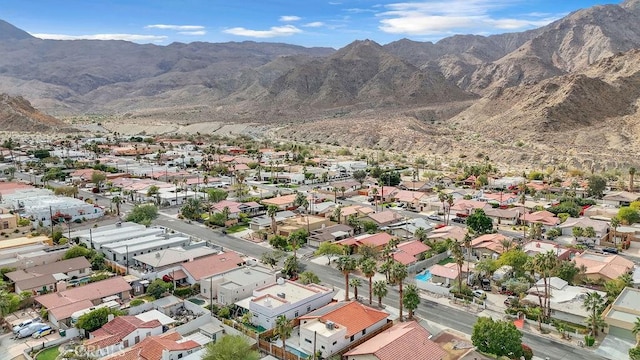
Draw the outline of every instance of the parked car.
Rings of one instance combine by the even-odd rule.
[[[508,307],[509,307],[513,305],[514,303],[518,298],[519,297],[513,296],[509,296],[505,299],[504,304]]]
[[[484,290],[476,289],[477,290],[473,290],[473,296],[478,297],[476,298],[484,299],[486,298],[486,294]]]
[[[16,334],[22,329],[31,324],[40,320],[39,318],[35,318],[33,319],[29,319],[22,322],[16,325],[12,328],[13,333]]]
[[[35,338],[40,338],[50,334],[54,333],[54,329],[50,326],[46,326],[44,327],[32,334],[32,337]]]
[[[457,223],[463,224],[467,221],[465,220],[467,219],[459,217],[455,217],[450,220]]]
[[[428,214],[427,219],[436,221],[440,221],[442,220],[441,216],[432,214],[433,215],[429,215]]]
[[[47,327],[47,325],[42,323],[32,323],[21,329],[17,334],[17,338],[24,338],[32,336],[34,333],[45,327]]]
[[[515,293],[507,288],[506,286],[502,286],[499,292],[500,294],[511,295],[509,296],[515,295]]]
[[[618,250],[615,248],[610,247],[606,247],[602,249],[603,252],[611,254],[618,254]]]
[[[491,283],[490,279],[483,279],[481,280],[482,288],[485,291],[491,291]]]

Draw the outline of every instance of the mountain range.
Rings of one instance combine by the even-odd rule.
[[[640,0],[628,0],[619,5],[605,5],[579,10],[546,26],[529,31],[488,36],[457,35],[432,43],[404,39],[384,45],[368,40],[355,41],[342,49],[310,48],[278,43],[175,43],[165,46],[143,45],[122,41],[76,40],[72,41],[40,40],[0,19],[0,92],[24,97],[44,112],[57,116],[97,113],[136,119],[173,119],[180,122],[246,122],[276,125],[280,135],[306,141],[345,142],[349,145],[440,152],[462,157],[484,150],[503,160],[554,163],[590,160],[592,166],[610,167],[633,162],[640,145],[640,116],[637,109],[640,94]],[[383,131],[389,121],[394,121],[394,128]],[[610,153],[616,155],[614,160],[605,158]]]

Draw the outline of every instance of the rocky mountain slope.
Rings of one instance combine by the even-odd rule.
[[[1,131],[40,132],[73,131],[73,129],[63,122],[53,117],[43,113],[34,108],[28,101],[21,97],[12,97],[6,94],[0,94],[0,129]]]
[[[556,163],[615,155],[618,163],[631,163],[640,147],[638,71],[640,40],[640,0],[627,0],[619,5],[606,5],[580,10],[541,28],[523,32],[488,36],[456,35],[431,44],[402,40],[382,46],[369,40],[357,41],[339,50],[253,42],[214,44],[205,43],[173,44],[166,46],[142,45],[119,41],[51,41],[38,39],[0,20],[0,90],[32,100],[36,106],[52,114],[113,113],[123,122],[167,120],[175,124],[214,121],[219,123],[248,122],[277,125],[277,134],[304,141],[337,142],[348,145],[436,152],[463,157],[492,152],[491,156],[512,162]]]

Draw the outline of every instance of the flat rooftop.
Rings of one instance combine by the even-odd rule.
[[[254,301],[265,296],[272,298],[271,303],[272,307],[277,307],[282,305],[285,303],[296,303],[309,298],[320,293],[332,293],[331,289],[326,288],[314,284],[306,285],[290,281],[285,281],[279,284],[277,282],[255,290],[253,291],[254,299],[251,301]],[[279,297],[278,294],[284,294],[284,298]],[[263,300],[257,300],[262,304]]]
[[[631,288],[625,288],[615,301],[613,305],[614,306],[629,309],[636,309],[640,303],[640,290],[635,289]]]
[[[157,238],[151,241],[145,241],[141,243],[136,243],[129,245],[118,243],[117,246],[112,246],[107,249],[112,252],[118,254],[126,254],[127,252],[132,253],[160,247],[165,246],[169,246],[182,244],[191,241],[186,237],[173,237],[168,239],[162,238]]]
[[[223,274],[222,276],[226,281],[231,282],[238,284],[243,285],[251,284],[259,282],[266,281],[273,278],[274,274],[267,269],[263,269],[256,266],[254,267],[242,267],[235,269]]]

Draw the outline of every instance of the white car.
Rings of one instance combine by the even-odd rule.
[[[486,295],[485,291],[478,289],[472,291],[474,296],[479,298],[482,299],[486,297]]]
[[[442,217],[438,215],[432,214],[434,215],[429,215],[428,214],[427,219],[437,221],[441,221],[442,219]]]

